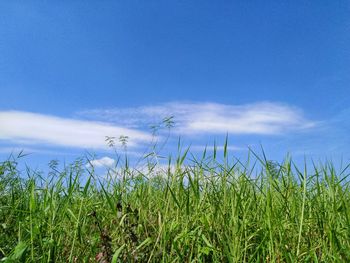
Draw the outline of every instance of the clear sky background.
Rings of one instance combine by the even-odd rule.
[[[94,150],[100,157],[109,156],[103,136],[129,135],[129,153],[137,155],[153,140],[148,125],[159,122],[165,117],[174,116],[175,125],[172,129],[167,151],[171,152],[176,139],[181,136],[185,145],[191,144],[194,151],[200,151],[216,139],[220,145],[228,133],[232,152],[245,152],[248,146],[259,148],[261,143],[270,157],[279,160],[288,152],[297,158],[350,159],[350,1],[205,1],[0,1],[0,154],[3,159],[13,151],[24,150],[31,153],[31,162],[40,164],[55,158],[64,159]],[[158,133],[161,141],[166,137],[166,131]]]

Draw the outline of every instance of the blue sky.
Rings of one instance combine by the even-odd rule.
[[[103,137],[129,135],[129,153],[138,155],[153,141],[149,125],[159,122],[165,117],[174,115],[175,126],[171,130],[171,137],[164,152],[172,152],[179,135],[185,145],[192,145],[194,151],[199,151],[215,140],[220,144],[228,133],[232,151],[238,154],[245,151],[248,146],[259,148],[261,143],[271,158],[280,159],[288,152],[297,157],[346,159],[350,158],[350,28],[350,1],[55,1],[0,1],[0,37],[0,155],[3,159],[12,152],[22,149],[31,153],[29,160],[35,164],[44,163],[51,159],[69,159],[89,151],[95,152],[101,157],[110,156]],[[166,140],[167,129],[159,133],[159,141]]]

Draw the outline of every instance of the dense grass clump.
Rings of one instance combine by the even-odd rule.
[[[294,166],[289,158],[282,165],[254,157],[257,162],[243,163],[230,160],[225,153],[224,160],[218,161],[215,153],[210,158],[205,154],[199,159],[182,156],[173,162],[169,161],[169,168],[150,165],[139,170],[129,168],[127,164],[111,169],[106,176],[97,176],[93,168],[88,168],[80,161],[60,169],[55,163],[51,163],[51,170],[46,176],[27,170],[26,176],[18,171],[16,160],[10,160],[0,163],[0,260],[7,262],[291,262],[350,262],[350,195],[346,169],[341,169],[338,173],[330,163],[320,167],[312,166],[312,171]]]

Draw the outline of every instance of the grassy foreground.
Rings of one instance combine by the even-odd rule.
[[[210,158],[204,154],[200,161],[184,155],[173,161],[171,166],[162,170],[152,166],[140,171],[128,168],[127,164],[122,168],[111,170],[105,177],[98,177],[92,168],[87,168],[79,161],[60,170],[51,162],[51,172],[44,176],[28,170],[25,175],[17,170],[16,160],[11,159],[0,164],[0,261],[9,262],[350,262],[350,197],[347,168],[336,172],[332,165],[328,164],[308,170],[304,167],[296,168],[289,159],[280,165],[256,157],[248,164],[229,160],[228,156],[217,162],[215,152]]]

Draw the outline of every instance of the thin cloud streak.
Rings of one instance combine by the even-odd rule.
[[[173,116],[176,124],[174,128],[176,132],[185,135],[210,134],[221,134],[225,133],[238,134],[275,135],[296,131],[305,130],[316,126],[316,122],[307,119],[304,115],[301,109],[286,104],[267,102],[263,102],[241,105],[229,105],[214,103],[187,103],[174,102],[157,105],[133,108],[96,110],[81,112],[80,115],[91,117],[99,118],[131,127],[141,127],[148,124],[161,121],[163,117]]]
[[[105,136],[113,136],[117,138],[122,135],[126,135],[129,137],[128,146],[137,146],[138,144],[151,141],[152,136],[144,132],[102,122],[88,121],[57,117],[48,115],[17,111],[0,111],[0,139],[22,144],[44,144],[69,147],[100,149],[106,149]]]
[[[204,152],[205,148],[208,151],[210,151],[214,149],[214,146],[212,145],[193,145],[191,146],[190,147],[190,151],[197,152]],[[248,147],[229,146],[228,146],[225,148],[229,151],[243,151],[248,149]],[[215,146],[217,151],[224,151],[225,147],[220,145],[221,146]]]
[[[41,154],[46,155],[54,155],[54,156],[58,155],[71,156],[75,156],[76,154],[70,151],[53,150],[49,150],[40,148],[22,147],[16,146],[12,146],[14,147],[0,147],[0,154],[6,154],[10,156],[18,156],[21,152],[21,155]]]

